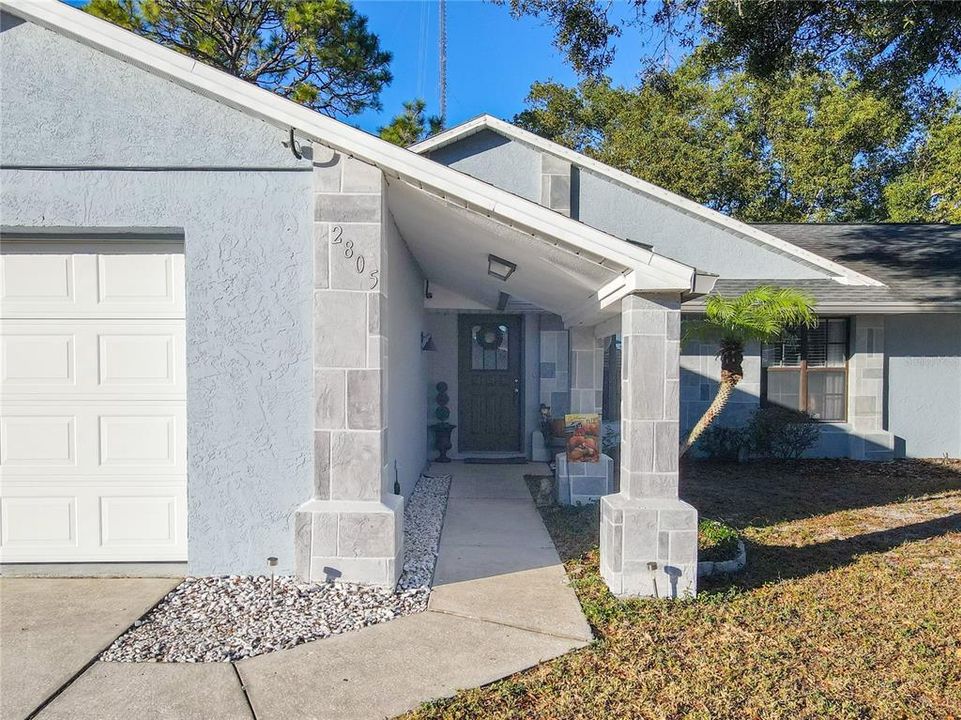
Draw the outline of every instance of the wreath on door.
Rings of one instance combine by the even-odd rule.
[[[481,325],[478,329],[475,335],[475,340],[478,345],[485,350],[496,350],[501,347],[504,339],[504,330],[498,325],[489,324],[487,325]]]

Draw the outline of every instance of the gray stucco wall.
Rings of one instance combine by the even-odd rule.
[[[33,25],[5,22],[0,44],[2,91],[2,221],[6,226],[91,228],[180,228],[185,242],[187,286],[187,375],[188,535],[189,571],[194,574],[263,573],[268,555],[280,558],[279,572],[292,570],[293,511],[312,493],[311,386],[312,199],[310,163],[293,164],[282,131]],[[65,170],[8,169],[24,165],[81,165]],[[88,169],[92,165],[118,168],[151,165],[152,170]]]
[[[426,331],[430,332],[437,351],[427,353],[428,372],[427,405],[426,411],[427,423],[437,422],[434,413],[437,407],[435,385],[440,382],[445,382],[448,386],[448,390],[450,417],[448,421],[456,425],[458,421],[458,361],[457,312],[428,312],[425,317]],[[457,427],[452,432],[452,448],[448,455],[456,456],[458,444]],[[427,437],[429,459],[435,457],[436,453],[433,449],[433,438],[432,434]]]
[[[824,278],[829,274],[801,263],[791,257],[762,246],[725,229],[651,198],[601,175],[579,167],[572,179],[572,215],[586,224],[621,238],[649,244],[659,253],[726,278]],[[484,130],[430,153],[428,157],[535,202],[541,202],[541,152],[530,145],[510,139],[489,130]]]
[[[736,234],[657,201],[599,175],[582,169],[579,178],[579,218],[582,222],[621,238],[629,239],[652,245],[657,252],[706,271],[716,273],[727,279],[752,278],[823,278],[829,275],[802,264],[795,259],[760,246]]]
[[[388,245],[388,318],[387,325],[388,347],[388,465],[391,473],[395,460],[403,496],[409,497],[426,462],[427,426],[421,420],[427,413],[427,361],[420,345],[421,332],[425,331],[425,315],[423,307],[424,278],[420,269],[396,227],[393,218],[387,219]],[[392,484],[388,491],[393,492]]]
[[[887,427],[895,436],[895,453],[911,457],[939,457],[946,453],[952,457],[961,457],[961,314],[887,315],[885,328],[886,378],[888,388]]]
[[[457,142],[427,154],[431,159],[532,201],[539,202],[541,198],[541,155],[538,151],[526,145],[511,141],[499,134],[484,129]]]

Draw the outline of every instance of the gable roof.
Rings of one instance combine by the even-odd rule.
[[[623,273],[627,281],[622,287],[623,294],[632,290],[698,292],[710,290],[709,275],[698,273],[693,267],[620,239],[476,179],[318,113],[257,86],[195,60],[58,1],[0,0],[1,10],[135,66],[268,123],[380,168],[388,179],[398,179],[447,202],[493,218],[499,222],[552,243],[565,245]]]
[[[929,304],[952,303],[961,305],[961,225],[935,224],[914,224],[779,223],[754,226],[770,234],[879,279],[890,288],[892,298],[902,302]]]
[[[791,257],[799,262],[832,273],[836,282],[847,285],[882,286],[882,282],[864,273],[781,238],[704,206],[680,195],[643,180],[502,120],[485,114],[457,126],[410,147],[415,153],[426,154],[484,130],[489,130],[509,138],[532,146],[604,177],[681,212],[734,233],[768,250]]]

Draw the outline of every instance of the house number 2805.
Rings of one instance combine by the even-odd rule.
[[[331,231],[331,244],[339,244],[343,245],[343,257],[349,260],[353,260],[353,265],[356,273],[360,275],[364,274],[366,267],[365,255],[355,252],[353,240],[344,240],[344,229],[340,226],[334,226]],[[370,289],[375,289],[379,282],[379,272],[376,268],[368,272],[368,277],[371,283]]]

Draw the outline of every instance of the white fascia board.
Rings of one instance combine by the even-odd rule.
[[[438,149],[484,129],[488,129],[564,159],[688,214],[709,222],[748,238],[759,244],[768,246],[777,252],[794,257],[835,275],[832,279],[841,284],[864,286],[885,286],[882,282],[755,228],[749,225],[653,184],[638,178],[509,123],[489,115],[482,115],[412,146],[410,150],[422,154]]]
[[[311,110],[262,88],[192,59],[56,0],[0,0],[0,9],[188,88],[212,99],[282,128],[294,128],[299,135],[348,155],[377,166],[387,174],[470,209],[497,217],[511,226],[584,249],[628,268],[640,271],[654,288],[691,289],[694,277],[694,268],[589,227],[549,209],[483,182]]]

